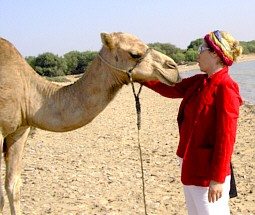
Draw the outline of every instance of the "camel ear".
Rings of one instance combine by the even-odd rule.
[[[101,33],[101,37],[102,43],[106,46],[111,49],[112,47],[113,49],[113,43],[111,35],[107,33]]]

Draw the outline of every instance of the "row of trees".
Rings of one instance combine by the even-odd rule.
[[[62,56],[59,56],[49,52],[41,54],[36,57],[32,56],[26,57],[27,62],[34,68],[37,73],[43,76],[53,77],[57,76],[61,76],[73,74],[79,74],[84,72],[88,66],[94,59],[98,52],[91,51],[81,52],[75,51],[71,51]],[[187,64],[195,62],[198,54],[198,47],[202,44],[203,40],[202,39],[198,39],[191,42],[187,49],[181,49],[169,43],[154,43],[148,44],[148,46],[169,56],[174,59],[177,64]],[[255,53],[255,40],[248,42],[240,42],[243,47],[243,54]]]
[[[148,44],[150,47],[165,54],[169,56],[178,64],[185,64],[195,62],[197,58],[198,53],[197,51],[199,46],[202,44],[203,40],[202,39],[199,39],[192,41],[186,50],[181,49],[169,43],[156,43]]]
[[[255,53],[255,40],[254,40],[247,42],[241,41],[240,43],[243,48],[243,54],[250,54]]]
[[[32,56],[26,57],[26,60],[39,75],[51,77],[60,76],[83,73],[87,67],[93,60],[97,54],[97,52],[90,51],[82,52],[74,51],[72,51],[67,53],[62,57],[61,57],[52,53],[48,52],[41,54],[36,57]]]

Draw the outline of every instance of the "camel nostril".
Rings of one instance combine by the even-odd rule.
[[[166,61],[164,65],[165,65],[166,68],[173,69],[177,69],[177,65],[175,63],[168,61]]]

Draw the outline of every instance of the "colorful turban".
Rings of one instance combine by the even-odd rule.
[[[208,46],[214,50],[215,52],[227,66],[231,66],[234,60],[231,48],[229,45],[228,41],[222,36],[224,36],[220,31],[216,30],[216,31],[210,33],[205,36],[204,39]]]

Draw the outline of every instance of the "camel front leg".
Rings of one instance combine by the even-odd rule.
[[[4,198],[2,184],[2,177],[1,177],[0,178],[0,213],[1,215],[3,210],[4,204]],[[3,148],[4,138],[2,134],[0,132],[0,172],[1,173],[2,165],[1,166],[2,160]],[[2,175],[0,174],[0,175],[0,176]]]
[[[13,215],[17,215],[21,214],[20,209],[20,188],[21,164],[24,146],[26,142],[30,130],[31,129],[27,127],[23,127],[21,128],[20,128],[14,133],[6,137],[7,150],[5,155],[6,169],[5,187],[9,201],[11,213]]]

